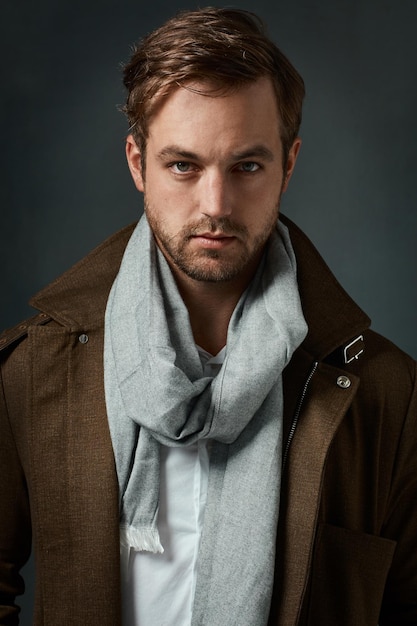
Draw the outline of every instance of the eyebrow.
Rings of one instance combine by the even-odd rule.
[[[275,157],[272,151],[262,144],[257,144],[239,152],[233,153],[231,155],[231,160],[238,161],[249,159],[260,158],[267,161],[273,161]],[[168,158],[179,159],[183,159],[193,161],[198,161],[202,159],[198,154],[191,151],[185,150],[179,146],[175,145],[165,146],[157,155],[157,159],[164,160]]]
[[[273,161],[275,157],[272,151],[265,146],[261,144],[249,147],[247,150],[233,154],[233,158],[236,160],[243,160],[251,158],[260,158],[267,161]]]
[[[185,150],[180,147],[175,145],[170,145],[172,146],[167,146],[160,151],[157,155],[157,159],[163,160],[167,158],[181,158],[189,160],[198,160],[199,158],[197,154],[190,151]]]

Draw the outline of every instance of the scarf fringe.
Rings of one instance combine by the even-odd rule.
[[[120,542],[121,546],[132,549],[139,552],[144,551],[163,554],[164,550],[161,544],[159,534],[156,528],[145,527],[137,529],[131,526],[126,526],[120,525]]]

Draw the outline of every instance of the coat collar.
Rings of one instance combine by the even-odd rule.
[[[109,293],[118,272],[125,248],[136,224],[131,224],[113,235],[61,276],[39,292],[30,301],[31,305],[64,326],[72,328],[84,328],[95,327],[103,324],[103,317]]]
[[[313,245],[303,232],[288,218],[281,216],[282,222],[288,227],[297,262],[298,281],[303,311],[309,328],[309,332],[302,346],[315,360],[322,360],[370,326],[370,320],[366,315],[354,302],[341,286]],[[103,317],[109,292],[118,271],[125,248],[134,228],[133,224],[116,233],[68,271],[32,298],[30,304],[61,324],[73,328],[86,328],[103,324]]]
[[[356,304],[339,283],[317,250],[301,229],[285,216],[281,216],[282,222],[288,227],[297,262],[297,275],[300,294],[303,310],[309,329],[308,334],[302,346],[315,360],[322,361],[340,347],[347,344],[370,326],[370,319]]]

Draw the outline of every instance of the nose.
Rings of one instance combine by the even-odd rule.
[[[212,171],[205,174],[201,190],[200,207],[202,213],[207,216],[214,218],[224,217],[230,215],[232,211],[232,207],[231,190],[227,179],[227,175],[218,171]]]

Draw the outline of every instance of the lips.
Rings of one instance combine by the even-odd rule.
[[[231,235],[227,235],[223,233],[219,233],[203,232],[205,233],[197,234],[193,235],[192,239],[204,247],[216,248],[217,249],[224,247],[232,243],[236,238],[235,236]]]
[[[229,235],[225,233],[224,233],[202,232],[204,233],[200,233],[194,234],[194,237],[200,237],[210,239],[221,239],[233,237],[233,235]]]

